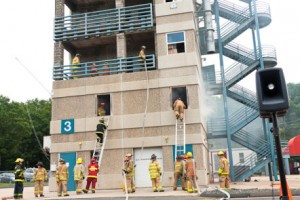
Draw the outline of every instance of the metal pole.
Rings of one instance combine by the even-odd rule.
[[[272,113],[273,128],[273,132],[276,146],[277,156],[279,170],[281,186],[282,190],[282,195],[281,199],[283,200],[287,200],[289,199],[288,196],[287,186],[285,173],[284,169],[282,153],[281,148],[281,146],[279,134],[279,126],[278,128],[276,113]]]
[[[229,120],[228,106],[227,97],[227,90],[225,80],[225,74],[223,57],[223,53],[220,28],[219,13],[219,9],[218,0],[216,0],[215,3],[215,12],[217,28],[218,40],[219,55],[220,61],[220,66],[222,78],[223,101],[224,105],[224,111],[226,126],[227,141],[228,147],[228,153],[230,165],[230,177],[232,181],[235,181],[235,177],[234,170],[232,150],[231,138],[231,134]]]

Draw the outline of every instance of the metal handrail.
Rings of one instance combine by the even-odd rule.
[[[146,66],[148,70],[151,69],[155,69],[156,66],[155,61],[155,54],[147,55],[146,54],[146,58],[145,62],[138,56],[105,60],[90,62],[81,63],[78,65],[73,65],[53,66],[53,79],[56,80],[68,79],[88,77],[103,75],[108,75],[126,72],[144,71]]]
[[[153,27],[153,18],[152,3],[144,4],[104,10],[92,12],[77,14],[66,16],[56,17],[54,21],[54,40],[59,40],[72,39],[80,37],[87,37],[92,36],[107,35],[122,32],[128,30],[144,29],[148,29]]]

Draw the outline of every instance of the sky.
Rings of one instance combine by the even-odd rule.
[[[41,99],[51,99],[53,56],[53,33],[54,5],[55,1],[51,0],[15,0],[13,1],[3,1],[1,5],[3,9],[0,11],[0,23],[2,26],[0,34],[0,56],[1,60],[0,85],[0,95],[5,96],[14,101],[23,102],[36,98]],[[284,75],[287,83],[300,83],[298,62],[300,55],[299,51],[300,43],[300,37],[296,30],[300,30],[300,23],[298,22],[299,14],[300,0],[288,0],[284,1],[272,0],[261,0],[270,4],[272,17],[272,23],[268,26],[260,30],[261,42],[264,45],[272,45],[276,47],[278,64],[277,67],[283,68]],[[253,77],[249,76],[249,80],[245,79],[244,84],[251,88],[255,88],[255,82]],[[208,59],[206,64],[217,61],[215,59]],[[249,43],[253,43],[250,39]]]

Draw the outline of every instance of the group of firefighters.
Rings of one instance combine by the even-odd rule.
[[[191,152],[189,152],[183,156],[179,155],[176,157],[176,161],[174,165],[174,178],[173,191],[177,190],[178,182],[179,178],[181,181],[182,190],[186,191],[189,193],[198,192],[198,187],[196,182],[198,178],[196,174],[196,163]],[[91,185],[91,192],[95,194],[97,178],[99,171],[99,166],[97,163],[95,158],[91,158],[91,161],[88,167],[87,183],[85,189],[82,189],[83,181],[85,178],[85,169],[82,158],[78,158],[75,166],[73,170],[74,172],[74,178],[76,185],[76,194],[88,193]],[[69,176],[68,167],[66,164],[64,159],[60,158],[56,173],[57,193],[58,197],[63,196],[69,196],[67,189],[67,183]],[[161,181],[162,170],[155,154],[152,154],[148,169],[152,185],[153,192],[164,192]],[[126,179],[127,193],[134,193],[136,189],[134,181],[135,169],[135,165],[132,159],[132,154],[128,153],[125,157],[122,172]],[[16,165],[14,173],[15,177],[14,199],[23,199],[23,190],[24,174],[23,159],[19,158],[15,161]],[[35,197],[44,197],[43,191],[44,183],[48,178],[47,172],[43,166],[43,162],[38,162],[36,170],[33,177],[35,182],[35,186],[34,193]],[[230,188],[229,179],[229,165],[228,161],[224,156],[224,152],[218,152],[219,160],[219,168],[218,172],[219,176],[220,188]]]

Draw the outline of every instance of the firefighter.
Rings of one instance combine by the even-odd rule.
[[[88,193],[91,183],[92,185],[92,189],[91,187],[92,193],[95,193],[96,188],[97,176],[99,171],[99,167],[97,163],[96,164],[96,160],[95,158],[91,158],[91,162],[88,167],[88,175],[87,180],[86,189],[83,190],[84,193]]]
[[[154,192],[164,192],[163,188],[162,190],[162,185],[160,179],[161,174],[162,176],[162,171],[160,165],[156,159],[157,157],[154,153],[151,157],[151,161],[149,165],[149,168],[150,178],[152,182],[153,193]]]
[[[78,79],[78,68],[80,68],[80,57],[81,55],[77,53],[73,59],[72,62],[72,67],[71,65],[72,71],[73,80],[74,79]]]
[[[144,68],[146,67],[146,56],[145,54],[146,46],[143,45],[143,47],[142,45],[139,53],[139,59],[138,64],[135,68],[134,66],[135,70],[133,71],[139,71]]]
[[[24,172],[23,161],[25,161],[21,158],[17,158],[15,162],[16,164],[14,171],[15,177],[15,182],[14,195],[14,199],[23,199],[23,187],[24,189],[23,183],[25,179],[24,178]]]
[[[184,109],[186,109],[186,105],[184,103],[181,99],[182,98],[177,98],[173,105],[173,107],[175,114],[177,120],[179,118],[182,122],[183,120]]]
[[[100,102],[100,108],[99,106],[97,112],[98,116],[105,116],[106,115],[105,102]]]
[[[198,187],[197,189],[196,181],[197,177],[195,171],[196,173],[196,163],[192,158],[192,154],[193,153],[189,152],[187,154],[187,159],[185,165],[187,183],[187,192],[192,193],[194,190],[194,192],[198,192]]]
[[[44,180],[45,182],[48,178],[48,174],[46,170],[43,166],[43,164],[42,162],[38,162],[36,165],[37,167],[36,171],[34,173],[33,177],[35,185],[35,189],[34,191],[35,197],[39,197],[37,196],[40,195],[40,197],[44,197],[43,191],[44,185]]]
[[[58,197],[63,196],[69,196],[69,194],[67,192],[67,183],[69,174],[68,173],[68,167],[65,163],[65,160],[61,158],[59,160],[59,166],[57,167],[56,174],[57,192]]]
[[[219,151],[217,155],[218,155],[219,159],[219,167],[218,172],[219,178],[220,188],[224,189],[225,188],[230,188],[229,168],[229,164],[228,160],[224,157],[224,153],[223,151]]]
[[[140,60],[144,62],[145,60],[146,62],[145,49],[146,51],[146,46],[142,45],[144,46],[141,46],[141,51],[140,49],[139,56]]]
[[[175,164],[174,169],[174,182],[173,189],[174,191],[177,190],[178,179],[182,180],[181,181],[182,190],[186,191],[185,187],[184,172],[185,168],[184,170],[184,161],[182,161],[182,156],[178,155],[177,155]]]
[[[97,140],[100,144],[103,143],[104,133],[107,128],[107,127],[104,123],[104,118],[103,118],[101,119],[100,119],[98,124],[97,125],[96,130]]]
[[[81,194],[82,192],[82,184],[83,180],[85,177],[84,178],[85,170],[85,169],[82,163],[82,158],[78,158],[77,161],[77,162],[74,168],[74,178],[76,185],[76,194]]]
[[[124,166],[123,171],[124,172],[126,176],[126,180],[127,188],[128,193],[133,193],[135,192],[134,175],[134,164],[132,158],[132,154],[130,153],[128,153],[125,158],[124,162]]]

